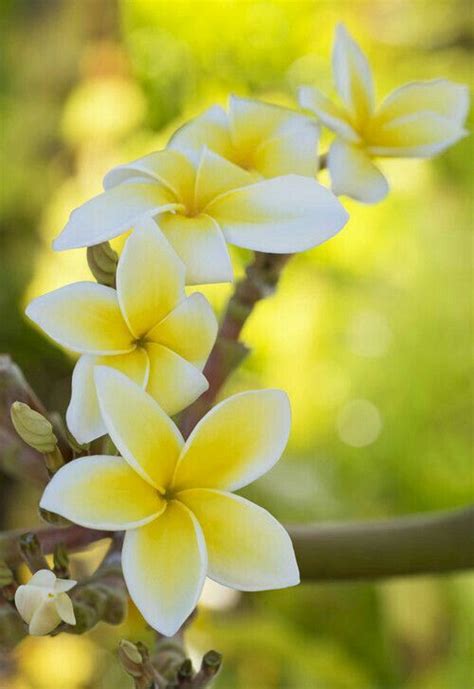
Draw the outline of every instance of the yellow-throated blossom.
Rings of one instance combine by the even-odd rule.
[[[36,572],[31,578],[27,584],[19,586],[15,594],[15,604],[20,615],[29,626],[30,635],[38,636],[49,634],[63,621],[70,625],[75,625],[76,621],[71,600],[66,592],[70,590],[76,585],[77,581],[58,579],[52,571],[45,569]]]
[[[194,154],[170,149],[154,153],[108,172],[104,181],[105,192],[91,199],[72,213],[69,222],[54,243],[54,248],[60,250],[97,244],[121,234],[145,218],[156,217],[160,228],[185,264],[187,284],[212,283],[232,280],[232,268],[226,242],[255,250],[276,253],[289,253],[301,251],[317,245],[330,238],[342,228],[347,221],[348,215],[333,193],[308,176],[290,174],[255,182],[255,176],[204,147],[196,163]]]
[[[44,509],[60,514],[76,523],[90,528],[126,531],[122,554],[123,573],[131,597],[148,623],[163,634],[173,635],[192,611],[198,600],[206,575],[223,585],[246,591],[280,588],[298,584],[299,575],[291,541],[286,531],[268,512],[245,499],[230,492],[242,488],[268,471],[278,460],[287,442],[290,425],[290,407],[285,393],[277,390],[250,391],[238,394],[219,403],[201,420],[185,442],[176,426],[149,395],[123,374],[108,367],[97,367],[95,373],[99,401],[107,430],[122,457],[94,456],[71,461],[55,474],[46,488],[40,503]]]
[[[333,51],[333,71],[336,88],[343,103],[341,106],[334,104],[316,88],[301,87],[299,97],[301,106],[315,113],[322,123],[336,133],[337,137],[330,147],[327,162],[335,194],[344,194],[366,203],[374,203],[384,198],[388,192],[388,181],[372,160],[377,157],[430,157],[444,150],[466,134],[463,125],[468,111],[469,99],[467,87],[444,79],[406,84],[393,92],[376,108],[373,80],[369,64],[365,56],[343,26],[338,25]]]
[[[88,442],[106,432],[100,413],[93,378],[93,366],[101,363],[119,369],[145,388],[169,414],[174,414],[190,404],[208,388],[208,382],[201,372],[214,343],[217,331],[217,321],[207,300],[199,292],[186,297],[184,290],[185,267],[163,236],[156,229],[152,221],[148,220],[137,226],[128,239],[119,260],[116,275],[117,290],[90,281],[71,284],[35,299],[26,310],[27,315],[51,337],[62,345],[81,354],[73,373],[71,401],[67,411],[67,424],[79,442]]]
[[[231,96],[227,113],[221,106],[213,106],[181,127],[171,138],[168,148],[194,152],[197,161],[202,146],[206,146],[218,154],[252,173],[256,179],[269,178],[292,174],[314,177],[318,169],[317,149],[319,136],[319,130],[313,118],[283,107],[255,100]]]

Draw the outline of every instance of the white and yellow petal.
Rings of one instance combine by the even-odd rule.
[[[288,175],[259,182],[247,187],[224,193],[208,205],[206,212],[215,219],[221,228],[227,241],[238,246],[260,251],[274,253],[292,253],[306,250],[318,245],[332,237],[344,226],[348,219],[348,214],[333,193],[313,179],[296,175]]]
[[[98,365],[105,365],[117,369],[145,389],[148,380],[149,368],[148,356],[145,350],[140,348],[135,348],[132,352],[123,355],[107,356],[82,355],[76,364],[72,378],[71,399],[66,414],[66,419],[68,427],[73,436],[81,443],[87,443],[105,434],[107,431],[101,415],[94,380],[94,367]]]
[[[195,206],[197,211],[204,212],[207,205],[220,195],[231,190],[247,186],[255,181],[255,177],[250,173],[232,162],[228,161],[205,147],[202,151],[196,178],[195,199]]]
[[[120,457],[100,456],[91,456],[74,460],[68,463],[55,473],[45,490],[40,502],[42,508],[60,515],[82,526],[95,529],[118,530],[133,528],[149,523],[162,512],[166,504],[155,489],[133,470],[125,460]]]
[[[200,596],[207,569],[207,553],[201,529],[194,515],[183,505],[173,500],[162,515],[150,525],[126,532],[122,554],[122,566],[125,580],[130,596],[149,625],[164,635],[171,636],[178,630],[192,612]]]
[[[374,107],[374,88],[372,76],[368,61],[358,45],[349,34],[343,25],[339,24],[336,29],[336,36],[333,51],[332,59],[335,84],[339,94],[358,124],[363,125],[372,114]]]
[[[314,121],[309,118],[299,116],[295,116],[282,125],[274,137],[262,141],[256,150],[253,163],[256,170],[265,177],[275,177],[294,173],[302,176],[314,177],[318,169],[318,162],[317,151],[319,136],[319,130]]]
[[[124,317],[132,333],[138,338],[142,337],[158,323],[167,316],[184,296],[185,266],[152,220],[137,226],[128,239],[119,260],[116,277],[118,299]]]
[[[114,168],[104,177],[104,189],[108,190],[119,185],[132,182],[138,178],[151,182],[155,182],[170,192],[178,202],[185,203],[192,198],[195,176],[195,168],[185,155],[178,151],[168,149],[152,153],[135,161]]]
[[[95,380],[101,413],[108,432],[120,453],[134,470],[153,487],[163,492],[170,481],[180,452],[184,442],[178,429],[154,399],[139,386],[121,373],[108,367],[100,366],[95,369]]]
[[[26,309],[27,316],[43,329],[50,337],[60,344],[78,353],[101,354],[116,354],[125,353],[134,349],[131,334],[123,318],[118,301],[116,291],[109,287],[89,282],[78,282],[60,288],[33,300]]]
[[[403,116],[389,121],[379,126],[375,122],[369,133],[369,152],[373,155],[389,157],[430,157],[436,155],[462,138],[466,135],[466,131],[455,121],[428,111]]]
[[[262,141],[273,137],[281,126],[291,118],[299,115],[287,108],[253,99],[231,96],[229,103],[229,117],[232,140],[234,146],[235,154],[233,161],[246,167],[246,156],[252,157],[253,152]]]
[[[148,333],[148,340],[164,345],[199,368],[203,368],[216,339],[218,327],[217,321],[213,311],[207,299],[201,294],[197,292],[186,298],[163,320]]]
[[[200,153],[203,146],[207,147],[224,158],[231,158],[233,149],[230,137],[228,114],[219,106],[212,106],[203,113],[192,119],[177,130],[171,138],[168,144],[168,149],[184,150],[189,157],[189,152],[193,152],[193,161],[197,164],[200,158]]]
[[[299,584],[299,572],[291,540],[287,532],[275,518],[262,508],[239,496],[215,490],[201,489],[182,491],[176,497],[194,513],[202,529],[208,554],[208,576],[223,585],[243,591],[255,591],[282,588]]]
[[[414,82],[406,84],[392,92],[382,103],[375,116],[376,121],[381,124],[404,116],[427,111],[432,112],[455,122],[460,126],[464,124],[469,108],[469,90],[467,86],[444,79],[435,79],[437,80]]]
[[[286,445],[290,430],[291,414],[289,402],[285,392],[278,390],[246,391],[233,396],[216,405],[197,425],[187,440],[178,463],[173,483],[175,490],[183,490],[187,488],[217,488],[227,490],[235,490],[248,484],[267,472],[279,459]]]
[[[334,132],[347,141],[356,143],[361,140],[359,134],[355,131],[350,122],[350,119],[343,109],[338,107],[317,88],[308,86],[304,86],[299,89],[298,98],[301,107],[314,113],[321,122],[329,129]]]
[[[217,223],[209,215],[202,214],[195,217],[188,217],[176,214],[167,214],[159,219],[159,226],[172,246],[186,266],[186,284],[191,285],[227,282],[231,282],[233,278],[233,270],[225,239],[221,230]]]
[[[94,245],[113,238],[129,230],[138,222],[161,213],[178,209],[182,207],[173,193],[158,183],[130,183],[113,187],[86,202],[72,213],[68,222],[61,233],[53,243],[53,248],[57,251]]]
[[[382,200],[387,194],[389,189],[387,180],[383,174],[373,162],[364,149],[354,146],[337,138],[331,145],[328,156],[328,167],[331,178],[333,192],[337,195],[346,195],[364,203],[375,203]]]
[[[191,363],[174,351],[160,344],[148,341],[146,348],[150,364],[150,370],[147,387],[147,391],[167,414],[171,416],[177,413],[191,404],[204,392],[208,389],[209,385],[207,380],[198,367]]]

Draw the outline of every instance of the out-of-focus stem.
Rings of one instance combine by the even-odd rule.
[[[287,262],[291,258],[291,254],[271,254],[256,252],[254,259],[246,269],[246,276],[236,284],[235,290],[228,303],[220,326],[216,342],[204,370],[204,374],[209,382],[209,389],[181,415],[180,427],[184,435],[188,436],[196,424],[212,406],[220,389],[228,377],[240,364],[250,351],[239,339],[243,327],[257,302],[274,293],[282,271]]]
[[[302,525],[288,527],[294,546],[303,581],[324,581],[370,579],[419,574],[434,574],[474,568],[474,507],[376,521]]]

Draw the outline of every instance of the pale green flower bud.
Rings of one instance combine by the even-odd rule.
[[[45,417],[38,412],[32,409],[25,403],[17,401],[11,405],[11,419],[14,427],[19,436],[31,447],[41,453],[45,454],[54,452],[57,446],[57,439],[54,434],[52,425]]]

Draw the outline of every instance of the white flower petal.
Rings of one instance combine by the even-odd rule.
[[[229,103],[229,117],[232,139],[236,154],[240,160],[233,158],[234,162],[245,165],[247,156],[252,161],[254,151],[262,141],[272,138],[276,135],[280,127],[293,118],[302,118],[303,116],[287,108],[253,99],[231,96]]]
[[[467,132],[454,121],[431,112],[426,111],[404,116],[390,121],[370,131],[370,142],[369,152],[374,155],[389,157],[431,157],[441,152],[465,136]]]
[[[340,108],[331,102],[319,89],[308,86],[304,86],[299,89],[298,97],[301,107],[314,113],[325,126],[346,140],[355,143],[359,141],[360,137],[353,128],[346,113]]]
[[[15,604],[18,611],[23,620],[28,624],[30,623],[35,612],[40,606],[44,600],[47,593],[43,588],[38,585],[33,585],[29,584],[19,586],[15,593]]]
[[[364,203],[375,203],[382,200],[387,194],[389,189],[387,181],[381,171],[377,168],[363,149],[351,145],[341,140],[336,139],[331,146],[328,156],[328,166],[331,178],[333,192],[338,195],[343,194]]]
[[[194,402],[209,386],[208,381],[197,367],[172,350],[160,344],[148,342],[146,348],[150,363],[150,372],[147,387],[147,391],[158,403],[163,410],[171,417]]]
[[[469,90],[467,86],[444,79],[408,83],[393,91],[382,103],[376,114],[376,119],[379,124],[384,122],[423,111],[429,111],[456,122],[460,127],[464,124],[469,108]]]
[[[280,177],[262,181],[247,187],[228,192],[219,197],[208,206],[207,213],[212,216],[221,227],[228,242],[257,251],[276,253],[291,253],[305,250],[318,245],[335,235],[347,222],[348,214],[340,203],[332,193],[313,179],[295,175]]]
[[[34,586],[48,589],[52,589],[55,585],[57,581],[56,576],[51,570],[46,569],[42,569],[35,572],[28,582],[28,586]]]
[[[208,576],[221,584],[243,591],[255,591],[282,588],[299,584],[299,572],[291,540],[287,532],[276,519],[265,510],[240,496],[215,490],[196,489],[182,492],[177,495],[177,499],[185,504],[194,514],[202,528],[208,554]]]
[[[202,214],[196,217],[188,217],[180,215],[168,214],[160,218],[159,226],[179,256],[186,266],[186,284],[190,285],[229,282],[233,280],[233,271],[231,261],[223,234],[217,223],[209,215]]]
[[[113,238],[131,229],[135,223],[164,212],[181,208],[175,196],[169,191],[157,183],[129,183],[114,187],[92,198],[73,212],[70,217],[69,221],[61,233],[53,243],[53,248],[57,251],[94,245]]]
[[[117,298],[116,291],[109,287],[91,282],[78,282],[60,288],[35,299],[27,306],[26,315],[44,330],[47,335],[63,346],[80,353],[99,354],[116,354],[125,353],[134,349],[131,334],[122,316]]]
[[[186,298],[162,321],[148,333],[148,339],[162,345],[175,352],[202,370],[216,339],[218,324],[212,308],[206,298],[201,294],[197,292]]]
[[[171,138],[168,144],[168,148],[182,150],[186,151],[187,155],[190,150],[195,154],[195,160],[199,161],[202,147],[205,146],[213,151],[226,158],[230,158],[232,154],[232,144],[230,138],[228,117],[226,112],[219,106],[212,106],[203,113],[192,119],[177,130]]]
[[[187,488],[216,488],[228,490],[236,490],[248,484],[268,471],[279,459],[286,445],[290,431],[291,413],[288,399],[285,393],[279,390],[260,390],[241,393],[233,396],[216,405],[196,426],[187,440],[176,468],[173,484],[176,490],[183,490]]]
[[[68,595],[64,592],[61,592],[55,597],[54,602],[56,610],[62,621],[63,621],[70,625],[76,625],[76,620],[72,602]]]
[[[203,149],[196,177],[195,202],[196,208],[201,212],[205,213],[206,206],[214,199],[225,192],[252,184],[255,180],[253,175],[248,172],[237,165],[216,154],[208,149]]]
[[[204,582],[207,566],[207,555],[203,536],[199,525],[193,514],[182,504],[172,500],[162,515],[153,524],[126,532],[122,554],[122,564],[124,576],[130,596],[150,626],[166,636],[175,634],[196,606]]]
[[[134,470],[146,481],[154,487],[164,491],[172,476],[184,441],[176,426],[154,399],[137,385],[121,373],[107,367],[101,366],[95,369],[95,378],[100,408],[108,432],[120,453]]]
[[[46,600],[36,609],[29,625],[29,634],[33,636],[40,636],[48,634],[54,630],[61,621],[61,619],[52,600]]]
[[[319,136],[319,130],[315,122],[308,118],[304,118],[300,116],[289,122],[278,131],[273,138],[262,141],[255,153],[254,164],[257,171],[265,177],[276,177],[293,173],[314,178],[318,169],[318,162],[317,151]]]
[[[156,490],[132,469],[122,457],[92,456],[73,460],[65,465],[56,472],[46,487],[40,502],[42,508],[65,517],[82,526],[94,529],[119,530],[140,526],[153,520],[164,510],[165,503]]]
[[[185,269],[184,265],[154,222],[150,220],[146,223],[138,226],[127,240],[119,260],[116,277],[118,298],[123,315],[132,333],[138,338],[143,336],[172,311],[172,310],[184,296]]]
[[[342,24],[338,24],[336,31],[336,36],[332,54],[333,70],[336,87],[343,101],[359,123],[363,124],[372,113],[374,106],[374,89],[371,71],[367,59],[356,42],[352,38]]]

